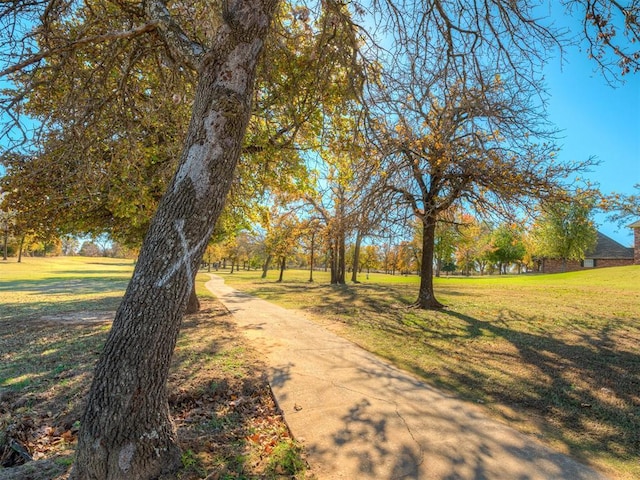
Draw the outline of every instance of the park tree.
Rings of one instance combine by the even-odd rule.
[[[531,208],[539,199],[554,198],[560,202],[566,177],[587,167],[590,160],[562,163],[555,160],[555,146],[552,142],[540,143],[535,139],[550,135],[541,119],[542,113],[528,103],[530,92],[510,88],[500,77],[496,76],[484,84],[468,86],[457,82],[449,87],[447,78],[436,77],[428,90],[418,78],[409,77],[404,83],[394,85],[390,79],[384,87],[389,93],[384,104],[389,109],[380,139],[387,151],[387,185],[420,221],[423,229],[422,238],[421,282],[416,306],[423,308],[441,308],[433,292],[434,254],[437,225],[447,210],[457,207],[467,207],[485,215],[489,212],[509,218],[514,207]]]
[[[495,264],[499,274],[506,274],[509,266],[514,263],[519,263],[524,257],[526,250],[525,246],[522,240],[522,233],[518,225],[515,224],[503,223],[493,230],[491,237],[491,250],[486,253],[486,258]]]
[[[287,263],[287,259],[294,255],[300,246],[300,239],[305,231],[306,224],[299,219],[295,211],[285,211],[281,209],[273,208],[269,217],[269,223],[264,241],[265,249],[269,258],[275,259],[279,268],[279,275],[278,282],[282,282]],[[266,277],[266,267],[263,271],[263,278]],[[269,265],[265,260],[265,266]]]
[[[318,218],[314,216],[309,216],[302,219],[299,230],[300,234],[299,242],[303,252],[308,256],[307,259],[309,267],[309,282],[313,282],[314,280],[313,274],[316,267],[316,260],[322,244],[323,226],[322,221]]]
[[[154,53],[160,67],[175,75],[190,70],[194,78],[190,117],[179,151],[174,174],[169,180],[144,238],[134,273],[116,316],[95,372],[83,419],[72,478],[137,479],[156,478],[179,467],[180,457],[167,407],[166,383],[168,368],[181,320],[200,260],[224,205],[243,147],[251,110],[258,60],[266,41],[268,29],[280,5],[276,0],[233,0],[217,3],[178,2],[169,5],[163,1],[86,3],[72,1],[16,0],[0,4],[0,76],[14,81],[18,88],[6,88],[0,102],[9,120],[19,118],[39,83],[38,73],[80,60],[100,64],[92,57],[101,52],[108,61],[113,48],[125,48],[146,58]],[[372,7],[390,7],[393,15],[384,15],[385,20],[413,20],[409,13],[418,14],[422,21],[400,29],[446,53],[442,60],[451,67],[485,58],[478,49],[494,49],[502,59],[510,48],[534,55],[541,45],[535,40],[554,41],[553,33],[536,21],[528,1],[470,2],[465,6],[437,1],[425,8],[424,2],[374,3]],[[625,71],[637,68],[638,58],[616,43],[622,36],[611,30],[611,11],[629,14],[619,30],[637,38],[637,17],[616,2],[566,0],[566,4],[590,7],[584,16],[587,33],[604,34],[591,36],[594,48],[610,49]],[[329,26],[347,25],[354,32],[347,4],[329,1],[321,4]],[[2,128],[6,138],[34,139],[27,127],[17,131],[13,122],[6,121]],[[126,85],[137,72],[113,54],[114,61],[126,69],[120,81]],[[63,106],[89,113],[100,104],[91,100],[84,110],[72,103]],[[603,58],[596,49],[596,60],[604,63],[609,56]],[[70,85],[77,87],[74,76],[67,78]],[[79,120],[91,121],[91,116],[80,115]],[[531,78],[528,71],[522,71],[522,79]],[[399,7],[412,9],[405,16]],[[444,38],[445,48],[437,42]]]
[[[373,244],[369,244],[364,246],[363,251],[360,257],[360,262],[361,268],[366,270],[367,274],[367,278],[372,269],[377,269],[380,265],[380,260],[379,249],[377,245]]]
[[[321,221],[324,227],[324,233],[323,238],[328,256],[331,284],[346,284],[346,241],[352,230],[352,223],[356,213],[360,192],[355,186],[354,178],[357,172],[352,163],[353,157],[347,152],[335,152],[328,152],[319,159],[321,163],[315,171],[319,178],[317,182],[319,188],[313,193],[305,196],[305,202],[311,207],[312,215]]]
[[[549,197],[562,189],[566,177],[589,166],[590,160],[562,164],[554,159],[553,131],[545,123],[543,103],[533,101],[544,96],[539,68],[545,61],[547,51],[564,46],[558,32],[531,18],[533,5],[528,2],[469,2],[460,7],[435,1],[432,9],[422,9],[411,3],[408,11],[400,7],[389,16],[391,23],[400,15],[404,24],[413,27],[394,32],[395,45],[381,64],[376,82],[371,83],[370,98],[372,118],[371,130],[387,159],[388,186],[425,225],[421,281],[416,307],[441,308],[433,293],[433,238],[439,215],[457,202],[461,207],[474,208],[480,213],[505,213],[515,206],[531,209],[535,202]],[[625,6],[612,2],[573,2],[563,2],[574,15],[577,8],[585,7],[583,31],[593,58],[604,68],[608,68],[606,48],[613,46],[614,58],[621,75],[637,69],[640,55],[633,46],[638,36],[636,4]],[[616,33],[615,22],[622,26],[631,42],[621,49],[626,40]]]
[[[592,216],[596,201],[596,197],[592,193],[587,191],[573,197],[572,202],[541,205],[541,212],[534,224],[532,230],[535,246],[535,256],[542,258],[556,258],[562,260],[563,270],[566,271],[566,262],[570,260],[581,260],[585,258],[585,253],[595,246],[597,239],[597,231]]]
[[[444,266],[451,265],[457,245],[459,241],[460,235],[458,228],[458,223],[455,219],[454,212],[447,212],[436,225],[434,240],[435,277],[439,277]]]
[[[166,383],[169,365],[181,320],[201,257],[223,206],[242,147],[250,112],[257,61],[278,2],[257,0],[225,3],[215,27],[209,35],[180,27],[177,18],[183,18],[191,12],[172,13],[163,2],[110,5],[124,16],[119,33],[78,29],[63,37],[64,45],[50,48],[46,42],[47,27],[66,21],[81,25],[81,12],[93,7],[59,2],[17,2],[2,5],[3,34],[7,36],[12,24],[16,33],[34,30],[38,35],[9,40],[37,52],[25,59],[12,58],[14,67],[22,64],[24,75],[35,74],[40,68],[65,59],[79,44],[110,45],[140,37],[151,32],[167,50],[176,64],[197,71],[197,78],[191,116],[177,170],[151,222],[131,281],[119,309],[96,370],[83,418],[73,478],[153,478],[180,466],[180,456],[168,410]],[[23,43],[33,43],[40,37],[39,45]],[[24,25],[30,19],[32,27]]]
[[[459,236],[456,247],[456,261],[465,275],[470,275],[472,271],[477,270],[482,276],[485,272],[487,260],[487,254],[491,249],[491,234],[492,230],[489,224],[467,213],[462,213],[460,220],[460,224],[458,228]]]

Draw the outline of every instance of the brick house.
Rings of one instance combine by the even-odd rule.
[[[629,225],[629,228],[632,228],[634,232],[634,264],[640,265],[640,220]]]
[[[560,259],[543,259],[540,271],[544,273],[555,273],[575,271],[596,268],[620,266],[626,266],[636,264],[640,264],[640,220],[628,226],[634,230],[634,247],[630,248],[626,247],[607,236],[597,231],[597,240],[596,245],[593,250],[585,254],[585,259],[581,261],[573,260],[568,260],[564,262]]]

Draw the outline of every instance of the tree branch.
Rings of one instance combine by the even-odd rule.
[[[205,48],[199,43],[191,39],[176,21],[169,11],[164,0],[148,0],[144,2],[145,11],[148,17],[153,23],[157,25],[159,32],[167,44],[173,54],[177,56],[184,64],[197,71],[205,52]]]
[[[14,64],[0,72],[1,77],[20,71],[48,57],[65,52],[70,51],[80,46],[90,44],[100,43],[112,40],[137,37],[151,31],[155,30],[158,26],[154,23],[148,23],[130,30],[117,32],[111,32],[106,34],[87,37],[70,42],[63,46],[57,48],[46,50],[37,54],[33,55],[18,63]]]

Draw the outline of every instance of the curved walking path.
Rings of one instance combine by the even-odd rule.
[[[269,368],[269,384],[293,434],[305,447],[311,468],[318,480],[333,479],[363,480],[412,479],[534,480],[538,479],[603,480],[602,475],[566,456],[547,448],[534,439],[488,417],[476,406],[441,392],[383,360],[308,320],[301,314],[240,292],[226,285],[221,277],[213,276],[206,286],[229,310],[240,328],[263,356]]]

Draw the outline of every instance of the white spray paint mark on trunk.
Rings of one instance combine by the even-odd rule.
[[[191,265],[191,259],[208,241],[212,233],[215,226],[210,227],[204,238],[193,247],[190,247],[184,231],[185,219],[179,219],[174,222],[174,227],[178,235],[180,242],[180,246],[182,249],[182,255],[156,283],[156,287],[162,287],[184,266],[186,269],[186,273],[189,290],[192,289],[195,275]]]
[[[173,192],[175,193],[184,180],[190,180],[196,194],[196,199],[199,200],[209,194],[210,180],[210,175],[207,165],[214,159],[221,157],[224,153],[219,143],[219,133],[224,127],[227,119],[217,111],[211,111],[204,120],[204,129],[206,133],[206,140],[205,144],[201,144],[197,143],[190,146],[186,155],[186,159],[180,166],[176,175]]]
[[[196,198],[199,199],[205,195],[208,189],[210,179],[205,164],[205,158],[207,147],[199,144],[195,144],[190,147],[185,161],[180,167],[177,173],[174,188],[174,193],[183,181],[188,178],[195,190]]]

